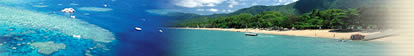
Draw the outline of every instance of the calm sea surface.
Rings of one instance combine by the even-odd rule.
[[[383,49],[385,44],[381,43],[361,41],[355,41],[339,42],[334,39],[321,38],[305,37],[295,36],[275,35],[261,34],[258,36],[246,36],[241,32],[216,31],[210,30],[197,30],[179,29],[175,29],[171,31],[174,31],[180,34],[174,35],[176,36],[170,40],[174,43],[171,49],[175,52],[172,54],[179,56],[379,56],[383,55]]]

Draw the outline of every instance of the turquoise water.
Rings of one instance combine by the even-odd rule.
[[[91,56],[89,55],[98,56],[160,56],[166,54],[164,38],[161,36],[165,35],[158,31],[164,29],[164,17],[148,13],[144,10],[155,9],[159,7],[158,0],[0,0],[0,56]],[[74,13],[64,13],[59,11],[64,8],[73,8],[77,11]],[[144,29],[141,31],[136,31],[133,27],[140,27]],[[74,19],[69,16],[77,16]],[[104,8],[104,4],[109,6],[105,7]]]
[[[0,49],[0,56],[28,56],[26,55],[35,56],[41,56],[45,55],[58,56],[67,56],[71,55],[78,56],[82,56],[86,54],[95,55],[114,55],[111,50],[114,43],[113,41],[116,41],[113,33],[107,30],[92,24],[90,24],[84,21],[80,20],[67,18],[62,16],[54,15],[49,15],[42,13],[10,7],[0,7]],[[53,45],[42,47],[36,47],[31,45],[31,43],[35,43],[50,42],[61,44],[65,44],[62,46],[53,46]],[[74,35],[79,35],[79,38],[75,38]],[[53,53],[37,53],[40,52],[51,52]],[[65,48],[63,49],[53,49],[55,48]],[[103,53],[101,54],[94,54],[96,53]],[[93,31],[95,33],[89,33]]]
[[[335,39],[319,38],[305,37],[295,36],[275,35],[261,34],[258,36],[246,36],[241,32],[214,31],[210,30],[196,30],[178,29],[174,29],[173,31],[181,34],[176,34],[174,38],[170,40],[175,44],[171,44],[173,48],[174,55],[179,56],[382,56],[383,50],[385,43],[381,43],[361,41],[355,41],[339,42]]]
[[[114,55],[108,51],[110,50],[103,50],[106,49],[111,48],[111,44],[95,42],[94,40],[88,39],[83,39],[75,38],[72,36],[66,34],[57,30],[55,30],[44,28],[33,28],[25,27],[17,25],[8,25],[0,24],[0,33],[1,31],[0,38],[0,56],[28,56],[26,55],[35,56],[42,56],[46,54],[44,54],[38,53],[39,48],[38,48],[31,46],[31,44],[41,42],[53,41],[55,43],[60,43],[64,44],[66,48],[55,52],[53,54],[49,54],[49,55],[54,56],[69,56],[73,55],[78,56],[83,56],[85,53],[85,51],[91,51],[88,53],[92,53],[92,55]],[[88,49],[93,47],[97,47],[93,49]],[[101,54],[94,54],[96,53],[103,53]],[[63,47],[61,46],[55,46],[58,47]],[[48,46],[51,47],[55,47],[53,46]],[[11,48],[15,47],[15,49]]]

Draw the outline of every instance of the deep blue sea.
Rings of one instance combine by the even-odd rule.
[[[162,26],[166,26],[164,17],[145,12],[149,9],[156,9],[163,3],[156,0],[0,0],[0,56],[43,56],[47,55],[56,56],[82,56],[86,55],[103,56],[161,56],[167,54],[166,44],[166,38],[162,38],[167,34],[158,31],[161,30],[168,31]],[[59,11],[65,8],[73,8],[77,11],[74,13],[63,13]],[[136,31],[134,27],[141,27],[143,31]],[[76,16],[76,18],[72,20],[71,16]],[[58,50],[51,53],[47,51]],[[64,49],[59,49],[59,47],[64,47]],[[74,36],[82,36],[79,38]],[[43,51],[45,53],[38,53]],[[49,45],[47,46],[41,46],[43,45]]]

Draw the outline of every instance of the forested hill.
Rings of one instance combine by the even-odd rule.
[[[208,20],[209,19],[215,18],[223,16],[228,16],[237,15],[243,13],[249,13],[254,15],[259,14],[265,11],[278,11],[283,14],[296,15],[302,15],[302,14],[311,12],[314,8],[315,9],[323,10],[330,9],[334,8],[339,9],[358,8],[367,7],[371,5],[368,5],[374,1],[372,0],[299,0],[299,1],[287,5],[269,6],[253,6],[251,7],[238,10],[232,13],[222,14],[204,15],[200,15],[188,13],[178,13],[180,12],[174,13],[170,13],[169,16],[171,17],[171,21],[169,21],[173,23],[190,22],[204,22]]]
[[[338,9],[358,8],[364,7],[366,6],[370,6],[369,4],[375,1],[371,0],[299,0],[299,1],[287,5],[271,6],[255,6],[248,8],[241,9],[236,11],[232,13],[229,13],[229,15],[237,15],[241,13],[249,13],[255,15],[255,14],[259,14],[264,11],[278,11],[284,14],[294,14],[299,15],[305,13],[311,12],[314,9],[324,10],[329,9],[335,8]]]
[[[375,0],[300,0],[299,2],[298,0],[294,6],[295,9],[297,9],[297,12],[301,13],[305,13],[310,12],[314,9],[318,9],[323,10],[336,8],[334,9],[342,9],[355,8],[368,7],[373,5],[371,4],[377,1]]]

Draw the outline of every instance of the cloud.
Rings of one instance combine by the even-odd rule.
[[[223,9],[222,12],[234,12],[230,9],[226,9],[228,10]]]
[[[210,7],[215,7],[217,5],[215,4],[209,3],[211,4],[204,5]]]
[[[229,3],[228,7],[231,8],[235,7],[234,6],[239,4],[237,1],[233,0],[229,0],[228,3]]]
[[[250,5],[256,6],[254,5],[259,5],[255,2]]]
[[[202,14],[209,15],[207,14],[224,13],[230,13],[238,10],[243,8],[247,8],[253,6],[262,5],[267,6],[284,5],[292,3],[299,0],[171,0],[172,3],[170,3],[171,5],[179,7],[179,11],[175,11],[178,12],[191,13]],[[155,12],[159,13],[164,14],[167,12],[165,11],[149,11],[151,12]],[[169,11],[168,9],[167,11]]]
[[[227,12],[233,12],[233,10],[228,9]]]
[[[227,0],[174,0],[175,3],[173,4],[181,7],[191,8],[200,7],[207,7],[205,6],[209,7],[213,7],[217,5],[217,4],[221,4],[223,2]]]
[[[198,9],[195,11],[205,11],[205,9]]]
[[[284,0],[279,0],[279,2],[284,2]]]
[[[209,9],[206,11],[215,12],[220,11],[218,9],[212,8],[210,9]]]

